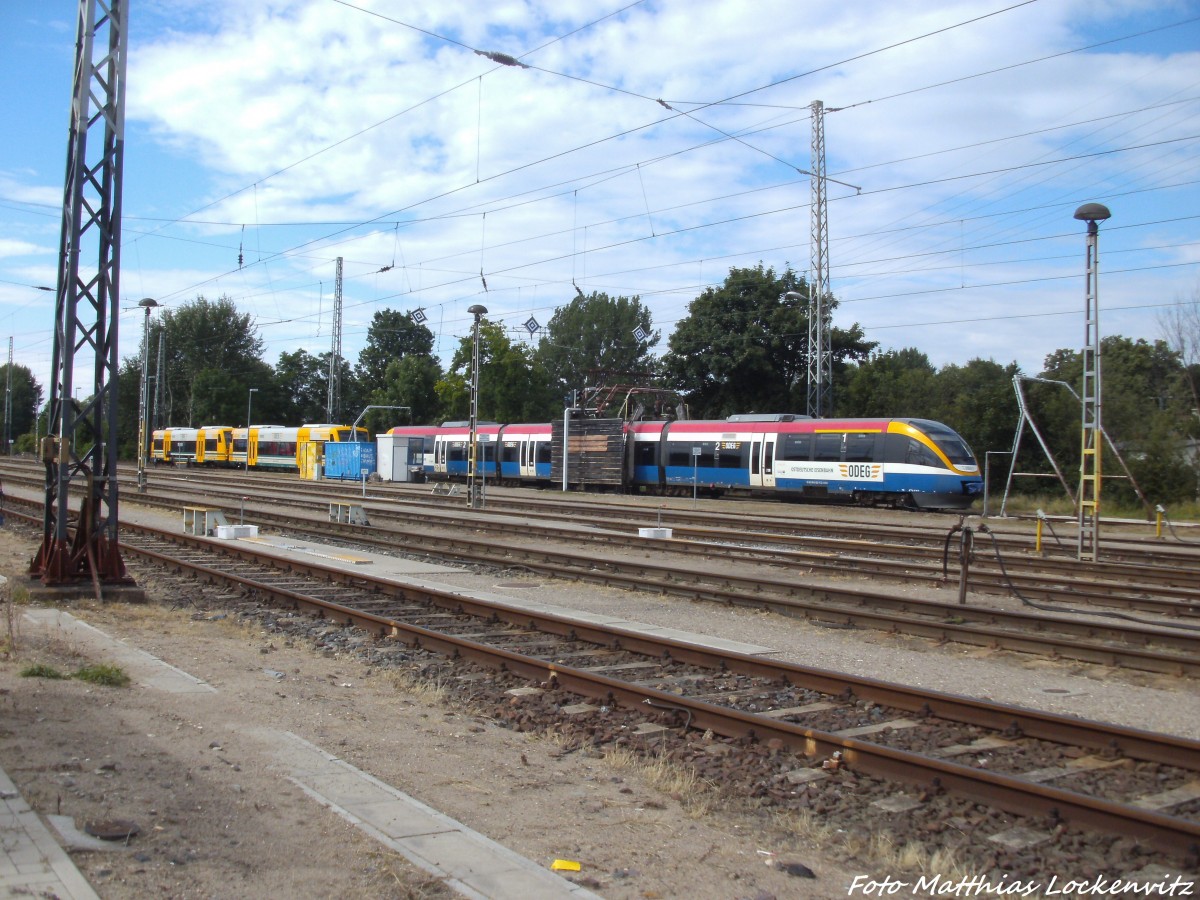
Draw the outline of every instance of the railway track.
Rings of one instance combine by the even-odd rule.
[[[732,521],[727,514],[699,514],[704,525],[688,525],[698,514],[675,508],[648,509],[645,505],[606,502],[587,505],[588,520],[630,533],[646,523],[647,513],[674,529],[675,536],[693,544],[674,543],[676,552],[795,567],[841,576],[850,571],[873,577],[940,585],[958,578],[959,541],[947,539],[955,520],[941,515],[942,526],[888,526],[854,523],[847,536],[830,536],[816,531],[845,531],[834,523],[757,515]],[[1031,554],[1029,535],[1009,533],[992,524],[983,531],[976,525],[969,577],[971,591],[1053,603],[1084,604],[1128,612],[1185,617],[1200,617],[1200,548],[1136,541],[1136,561],[1081,564],[1075,559]],[[286,490],[293,504],[319,508],[332,499],[347,500],[345,484],[315,484],[282,477],[222,475],[204,470],[202,479],[172,471],[154,473],[199,502],[201,498],[231,511],[243,504],[248,490]],[[399,493],[373,485],[371,498],[361,501],[375,521],[420,527],[422,515],[435,515],[449,526],[477,530],[482,515],[443,499],[431,499],[427,491]],[[523,526],[555,540],[570,534],[552,525],[576,526],[580,518],[579,502],[514,496],[493,501],[488,513],[529,513],[538,523]],[[22,472],[26,486],[39,485],[28,467]]]
[[[467,531],[455,513],[445,520],[423,515],[415,525],[357,526],[305,516],[295,510],[273,511],[259,507],[248,517],[250,522],[291,532],[307,531],[322,539],[333,537],[380,549],[501,567],[519,566],[543,574],[671,596],[767,610],[835,627],[860,627],[972,645],[1169,674],[1200,675],[1200,628],[1125,621],[1102,617],[943,602],[815,579],[815,570],[843,574],[850,562],[840,555],[773,553],[765,566],[761,556],[749,561],[741,550],[688,541],[654,542],[651,554],[644,542],[626,533],[597,529],[565,529],[512,522],[492,522],[477,513]],[[1139,602],[1177,617],[1188,608],[1174,599],[1153,601],[1142,596]],[[157,502],[165,508],[178,509],[180,497],[177,492],[168,498],[140,495],[139,502]],[[1077,589],[1070,596],[1077,601],[1090,596]]]
[[[739,746],[765,746],[783,752],[763,793],[784,800],[835,785],[846,771],[881,780],[892,799],[905,798],[916,807],[941,794],[1036,818],[1036,823],[1059,822],[1091,832],[1129,836],[1181,859],[1200,853],[1200,742],[1039,712],[699,646],[422,587],[396,584],[315,562],[274,559],[243,543],[213,541],[139,526],[124,528],[123,553],[270,600],[285,609],[318,616],[332,625],[353,625],[376,637],[384,647],[420,648],[502,673],[509,705],[530,702],[578,728],[587,721],[611,734],[616,707],[633,716],[632,733],[694,742],[714,734],[735,765]]]

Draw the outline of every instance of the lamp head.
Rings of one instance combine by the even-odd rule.
[[[487,308],[481,305],[477,304],[470,307],[466,310],[477,318],[478,318],[488,312]]]
[[[157,308],[160,304],[155,299],[147,297],[138,302],[138,306],[147,309],[148,312],[150,308]]]
[[[1078,220],[1090,222],[1096,222],[1106,220],[1111,217],[1111,213],[1109,209],[1103,205],[1098,203],[1088,203],[1079,207],[1074,214],[1074,218]]]

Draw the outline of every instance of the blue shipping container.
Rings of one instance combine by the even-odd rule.
[[[325,442],[325,453],[324,478],[359,481],[366,475],[375,473],[377,466],[377,449],[374,441],[362,441],[358,442]]]

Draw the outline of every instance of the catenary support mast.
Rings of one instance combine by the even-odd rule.
[[[821,100],[812,101],[812,137],[810,171],[811,205],[810,255],[812,279],[809,289],[812,302],[809,319],[807,398],[806,410],[809,415],[819,417],[831,411],[832,387],[830,325],[829,246],[824,124],[825,107]]]
[[[80,0],[61,233],[52,357],[53,369],[49,402],[50,432],[40,449],[46,472],[44,539],[30,570],[46,584],[68,584],[90,578],[99,594],[102,583],[129,583],[118,547],[117,421],[119,281],[124,110],[127,45],[126,0]],[[68,529],[69,497],[72,489],[82,496],[73,539]],[[78,363],[81,385],[90,395],[77,401],[74,396]]]
[[[342,346],[343,272],[343,257],[336,258],[332,343],[329,366],[327,405],[327,423],[336,423],[340,401],[340,381]]]

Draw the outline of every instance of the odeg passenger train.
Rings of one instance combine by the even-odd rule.
[[[565,483],[574,488],[667,494],[742,492],[813,501],[837,501],[927,509],[966,509],[982,493],[983,483],[978,463],[964,440],[948,426],[931,420],[908,418],[822,419],[796,415],[743,415],[721,420],[638,421],[597,429],[587,420],[534,424],[477,423],[479,478],[508,484]],[[464,479],[467,474],[469,428],[465,422],[393,428],[388,434],[406,443],[410,470],[427,479]]]

